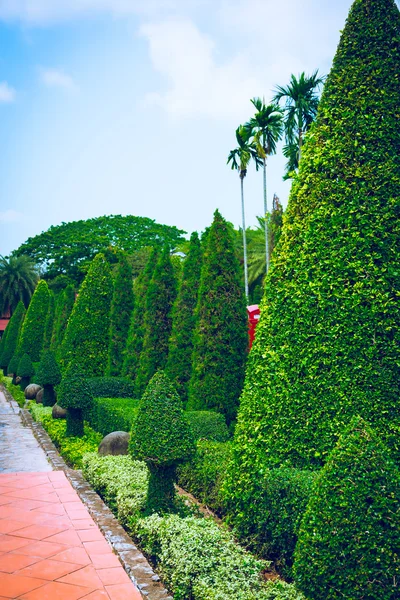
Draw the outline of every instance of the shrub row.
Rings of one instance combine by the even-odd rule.
[[[260,572],[266,565],[265,561],[258,560],[234,542],[232,534],[218,527],[213,521],[192,516],[182,518],[177,515],[161,517],[156,514],[146,518],[141,518],[144,505],[147,486],[147,471],[144,465],[126,456],[102,457],[96,454],[87,454],[83,460],[83,470],[84,476],[104,499],[130,533],[142,544],[144,550],[157,565],[167,585],[173,593],[176,600],[183,600],[189,598],[193,600],[236,600],[303,600],[303,596],[292,586],[281,582],[265,583],[260,576]]]
[[[138,401],[128,398],[103,398],[95,398],[93,407],[86,418],[92,428],[104,436],[114,431],[121,431],[130,432],[133,420],[136,418]]]
[[[135,394],[134,389],[135,389],[134,382],[130,379],[122,377],[90,377],[86,379],[86,381],[90,388],[92,393],[95,398],[135,398]]]
[[[226,442],[229,437],[229,433],[224,416],[220,413],[209,411],[188,411],[184,413],[190,427],[195,440],[199,440],[204,439],[217,442]]]

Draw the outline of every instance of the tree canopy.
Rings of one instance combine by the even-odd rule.
[[[27,255],[46,272],[45,278],[52,278],[64,273],[79,283],[82,281],[94,256],[100,252],[106,253],[108,249],[117,248],[125,251],[130,254],[146,246],[158,246],[162,247],[166,244],[172,248],[182,241],[185,232],[174,227],[160,224],[149,218],[132,216],[111,215],[66,223],[56,226],[52,226],[46,231],[36,236],[30,238],[15,251],[16,256]]]

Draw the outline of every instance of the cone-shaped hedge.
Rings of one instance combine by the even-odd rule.
[[[46,350],[50,349],[51,342],[54,324],[55,316],[55,300],[54,293],[49,289],[49,299],[48,310],[45,323],[44,335],[43,344],[43,349]]]
[[[10,361],[8,365],[8,374],[13,375],[13,382],[14,384],[15,377],[17,374],[18,365],[20,360],[20,356],[18,353],[14,353],[14,354]]]
[[[248,330],[246,304],[240,273],[239,263],[235,255],[234,240],[228,225],[218,211],[215,211],[213,223],[206,237],[201,274],[198,302],[196,310],[197,322],[194,339],[192,376],[190,382],[188,408],[192,410],[203,410],[212,409],[225,415],[226,420],[229,424],[235,417],[243,383],[248,344]]]
[[[134,282],[134,308],[132,313],[128,336],[126,344],[124,361],[123,364],[122,375],[135,379],[138,371],[140,356],[143,347],[144,331],[144,320],[146,304],[146,294],[156,265],[159,257],[159,248],[153,248],[143,270]]]
[[[134,304],[133,287],[132,269],[128,263],[126,257],[122,254],[118,267],[115,281],[113,298],[111,307],[110,342],[108,356],[107,376],[120,376],[122,373],[122,369],[124,357],[124,351],[126,346],[132,312]]]
[[[146,294],[146,308],[144,316],[144,335],[142,351],[140,355],[139,368],[135,382],[136,392],[138,397],[142,395],[148,383],[157,370],[165,367],[168,354],[168,344],[172,326],[172,309],[177,293],[175,276],[170,257],[170,250],[166,247],[160,257],[156,266]]]
[[[18,347],[18,354],[21,356],[27,353],[33,362],[38,362],[43,348],[44,334],[46,321],[48,310],[50,294],[46,280],[40,280],[31,299],[22,327]]]
[[[191,234],[188,253],[184,263],[181,283],[177,298],[173,308],[172,317],[172,331],[169,343],[169,353],[165,371],[174,384],[183,402],[187,402],[188,388],[191,375],[192,365],[193,339],[196,321],[195,310],[197,303],[202,261],[202,254],[200,242],[197,232]]]
[[[12,358],[17,347],[20,334],[24,318],[25,318],[25,308],[22,302],[20,300],[11,318],[3,335],[4,339],[4,342],[2,346],[1,361],[1,366],[7,373],[7,368]]]
[[[174,484],[176,468],[179,464],[191,458],[195,452],[195,443],[188,424],[184,418],[181,401],[172,384],[162,371],[160,371],[153,376],[146,389],[139,404],[137,417],[133,423],[130,440],[130,450],[133,458],[145,461],[149,468],[150,474],[148,488],[147,505],[146,509],[149,514],[153,512],[167,512],[173,510],[175,497]]]
[[[19,360],[16,372],[17,376],[21,377],[20,386],[23,392],[27,386],[30,382],[30,378],[35,374],[35,371],[31,360],[29,355],[26,352]]]
[[[44,390],[43,399],[43,406],[52,406],[55,404],[55,400],[54,386],[59,384],[61,381],[61,371],[59,366],[52,351],[49,350],[43,351],[42,355],[35,378],[38,383],[43,386]]]
[[[66,330],[69,318],[71,314],[75,301],[75,291],[73,285],[68,285],[57,297],[55,313],[55,319],[51,343],[51,348],[56,354],[58,358],[61,353],[61,346]]]
[[[375,432],[361,418],[356,417],[333,451],[318,477],[300,528],[295,554],[295,578],[298,586],[310,600],[337,600],[345,598],[356,600],[393,600],[399,597],[400,559],[400,474],[392,460],[388,459],[388,451]]]
[[[61,362],[63,370],[67,369],[68,365],[72,363],[77,366],[86,377],[103,376],[107,365],[109,338],[110,311],[113,289],[112,275],[108,264],[102,254],[98,254],[93,261],[83,282],[69,320],[61,350]]]
[[[251,352],[235,437],[234,461],[228,484],[228,495],[235,506],[235,518],[239,519],[258,487],[258,474],[270,466],[283,463],[302,468],[323,464],[345,426],[358,413],[373,426],[396,459],[400,459],[399,365],[400,361],[399,261],[400,223],[400,136],[399,117],[400,95],[400,15],[393,0],[356,0],[350,12],[320,104],[317,118],[304,147],[298,176],[293,186],[279,244],[274,253],[254,345]]]

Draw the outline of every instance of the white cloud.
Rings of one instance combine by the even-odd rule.
[[[16,211],[12,209],[9,209],[3,212],[0,212],[0,223],[6,223],[4,224],[13,223],[20,221],[25,216],[20,212]]]
[[[150,48],[150,55],[154,68],[164,77],[167,84],[166,92],[149,93],[146,100],[163,108],[172,116],[178,118],[185,118],[198,116],[232,120],[240,118],[248,113],[249,98],[253,97],[260,84],[256,74],[252,72],[251,65],[244,52],[220,63],[216,61],[217,50],[213,41],[199,30],[191,21],[181,19],[143,25],[140,32],[148,41]]]
[[[10,86],[7,82],[0,82],[0,103],[13,103],[16,97],[16,90]]]
[[[40,68],[40,76],[42,81],[46,86],[50,87],[54,87],[61,88],[66,90],[73,91],[77,89],[77,86],[74,81],[72,77],[61,70],[52,68]]]

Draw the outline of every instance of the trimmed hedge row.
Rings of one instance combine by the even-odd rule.
[[[226,442],[229,437],[229,433],[224,416],[220,413],[209,411],[186,411],[184,415],[188,422],[195,440],[199,440],[204,439],[217,442]]]
[[[128,398],[95,398],[92,409],[85,417],[93,429],[99,432],[104,436],[115,431],[121,431],[130,432],[133,420],[136,418],[138,409],[138,401]]]
[[[130,379],[122,377],[88,377],[86,381],[91,390],[92,393],[95,398],[135,398],[135,387],[134,382]]]

